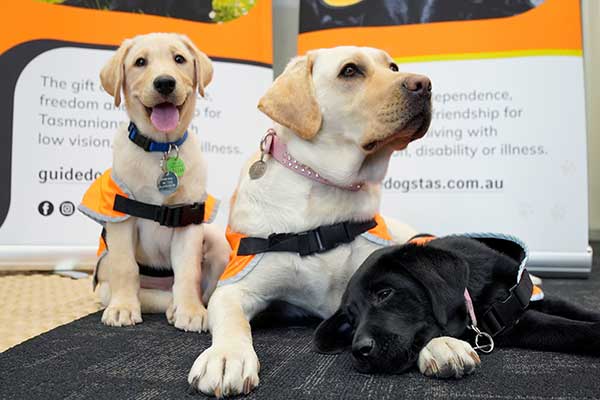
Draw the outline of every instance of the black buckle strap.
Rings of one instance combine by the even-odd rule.
[[[204,222],[205,207],[205,203],[196,203],[185,205],[166,205],[158,206],[134,200],[116,194],[113,209],[115,210],[135,217],[152,220],[163,226],[172,227],[182,227],[194,224],[200,224]]]
[[[174,272],[172,268],[160,268],[152,267],[142,264],[138,264],[139,270],[139,274],[145,276],[160,278],[170,277],[174,277]]]
[[[187,130],[180,138],[175,141],[171,142],[157,142],[139,132],[136,125],[131,121],[128,127],[129,134],[128,136],[131,141],[142,149],[147,152],[161,152],[163,153],[171,151],[172,146],[178,147],[182,145],[187,140],[188,134]]]
[[[272,234],[267,238],[247,237],[241,239],[239,248],[237,254],[241,256],[246,255],[250,255],[268,252],[293,252],[297,253],[301,256],[305,256],[330,250],[344,243],[349,243],[354,240],[357,236],[377,226],[376,220],[370,220],[365,222],[343,222],[331,225],[320,226],[314,229],[298,233],[276,233]]]
[[[145,136],[140,135],[136,135],[131,139],[137,146],[141,148],[145,151],[148,152],[150,151],[150,147],[153,141],[147,137]]]
[[[524,269],[519,283],[511,288],[509,296],[505,300],[494,303],[483,315],[481,319],[481,324],[482,330],[488,333],[493,337],[501,333],[507,329],[515,325],[519,320],[529,305],[531,296],[533,289],[533,284],[526,269]]]

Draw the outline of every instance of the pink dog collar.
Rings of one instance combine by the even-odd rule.
[[[345,186],[335,184],[323,177],[311,168],[295,159],[288,151],[286,144],[277,137],[276,131],[270,128],[261,143],[261,150],[263,154],[269,154],[283,166],[305,177],[326,185],[332,186],[341,189],[351,191],[358,191],[363,187],[364,183],[357,183]]]

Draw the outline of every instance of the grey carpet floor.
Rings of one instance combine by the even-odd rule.
[[[600,358],[511,349],[500,349],[482,358],[482,366],[473,375],[461,380],[435,380],[424,377],[415,371],[398,376],[363,375],[353,370],[348,355],[333,356],[321,355],[312,351],[311,336],[314,325],[294,326],[266,326],[259,324],[254,331],[255,346],[261,362],[261,385],[247,399],[544,399],[600,399]],[[100,313],[96,313],[32,339],[0,354],[0,399],[203,399],[202,395],[188,392],[187,373],[198,354],[210,345],[210,335],[181,332],[170,326],[162,315],[145,315],[143,324],[130,328],[108,328],[100,323]],[[574,300],[589,308],[600,309],[600,247],[596,243],[594,261],[595,271],[589,280],[544,280],[545,290]]]

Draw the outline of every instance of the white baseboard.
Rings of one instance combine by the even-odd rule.
[[[89,270],[94,266],[97,260],[96,253],[96,248],[92,246],[8,246],[4,245],[0,247],[0,271],[63,270]]]

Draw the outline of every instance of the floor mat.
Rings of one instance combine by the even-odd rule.
[[[93,294],[91,278],[78,280],[49,273],[0,273],[0,352],[28,339],[99,310],[101,306]]]
[[[261,327],[254,329],[254,343],[261,362],[261,385],[247,399],[544,399],[600,399],[600,358],[502,348],[487,356],[482,356],[482,365],[475,374],[462,380],[435,380],[424,377],[415,371],[397,376],[362,375],[353,370],[348,355],[330,356],[314,353],[311,344],[312,326],[282,327]],[[186,376],[195,358],[210,345],[210,335],[181,332],[168,325],[163,315],[145,315],[143,324],[129,328],[109,328],[100,324],[100,313],[95,313],[30,340],[0,354],[0,399],[160,399],[205,398],[202,394],[188,393]],[[547,292],[561,295],[577,301],[589,308],[600,309],[600,270],[596,251],[594,273],[589,280],[545,280],[544,287]]]

